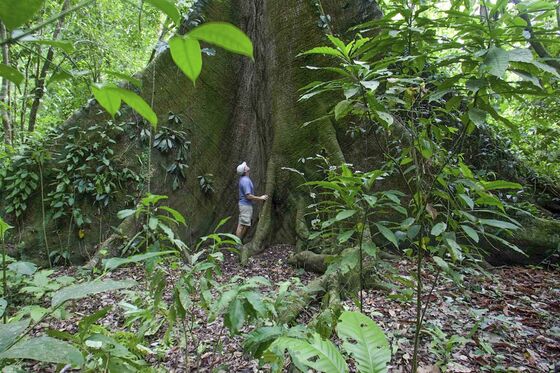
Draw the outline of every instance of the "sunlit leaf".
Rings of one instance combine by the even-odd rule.
[[[40,9],[43,3],[43,0],[2,0],[0,3],[0,18],[8,30],[13,30],[22,25],[32,18],[36,12]]]
[[[174,3],[174,2],[167,0],[145,0],[146,2],[155,7],[167,15],[174,23],[178,27],[181,23],[181,16]]]
[[[16,69],[8,65],[4,64],[0,64],[0,77],[1,77],[8,80],[12,82],[17,86],[19,86],[24,79],[25,79],[23,75]]]
[[[181,70],[194,84],[202,69],[202,61],[201,50],[199,41],[192,37],[186,36],[175,36],[169,40],[170,51],[173,60]]]
[[[232,52],[253,58],[253,46],[251,41],[245,33],[232,24],[220,22],[207,22],[197,27],[187,34],[188,36],[217,46]]]

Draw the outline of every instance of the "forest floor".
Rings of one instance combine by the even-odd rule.
[[[443,371],[452,372],[511,371],[548,372],[560,370],[560,270],[532,267],[496,267],[490,275],[474,272],[466,273],[461,288],[448,279],[441,278],[429,297],[431,303],[425,318],[426,328],[430,332],[423,335],[421,343],[421,372],[428,373],[440,372],[435,362],[447,366]],[[242,338],[229,336],[220,319],[206,325],[204,311],[198,310],[195,315],[199,325],[194,331],[197,342],[189,344],[190,366],[199,366],[201,371],[249,372],[268,371],[242,352]],[[407,372],[412,358],[412,344],[415,321],[414,304],[412,300],[404,300],[396,294],[392,296],[374,290],[365,292],[363,312],[373,318],[386,333],[394,350],[389,372]],[[242,277],[265,276],[275,284],[298,276],[305,285],[314,275],[286,264],[293,247],[281,245],[268,248],[264,253],[251,259],[248,267],[241,267],[233,254],[226,253],[222,276],[217,279],[221,283],[227,283],[235,274]],[[81,316],[90,314],[103,307],[113,305],[112,311],[100,322],[110,330],[124,330],[125,317],[119,304],[124,298],[124,294],[101,294],[67,307],[73,314],[68,320],[48,320],[40,325],[40,329],[51,328],[72,332],[77,330],[76,320]],[[155,352],[144,357],[149,364],[174,372],[188,371],[183,347],[161,345],[164,332],[164,326],[157,333],[146,338],[151,342],[146,346]],[[131,278],[144,285],[144,270],[137,267],[116,269],[109,277],[117,279]],[[179,270],[169,270],[165,299],[171,299],[171,289],[179,274]],[[406,275],[415,269],[413,263],[403,260],[394,264],[399,272]],[[308,308],[302,316],[303,322],[319,309],[317,305]],[[435,276],[427,273],[426,298]],[[62,269],[60,274],[76,275],[77,268]],[[347,309],[356,309],[355,304],[350,300],[343,302]],[[38,364],[34,370],[42,370]]]

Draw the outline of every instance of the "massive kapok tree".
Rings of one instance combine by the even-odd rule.
[[[300,159],[318,154],[328,157],[332,164],[352,163],[363,169],[378,167],[384,160],[374,141],[369,142],[368,158],[364,157],[364,139],[350,137],[345,128],[329,118],[314,121],[306,126],[302,124],[325,116],[335,102],[326,96],[321,100],[299,102],[299,89],[318,77],[320,72],[310,79],[310,72],[304,68],[315,56],[297,56],[301,52],[325,43],[325,29],[320,26],[321,14],[329,14],[329,31],[351,37],[347,32],[351,26],[381,16],[380,8],[370,0],[350,0],[342,3],[332,0],[323,0],[320,9],[314,2],[306,0],[264,1],[258,0],[204,1],[197,18],[203,21],[227,21],[240,27],[253,40],[254,60],[217,49],[203,55],[204,67],[195,87],[173,62],[168,50],[163,52],[138,76],[142,81],[141,95],[171,131],[182,131],[189,142],[185,178],[174,184],[168,167],[174,164],[176,152],[163,153],[151,148],[153,158],[148,178],[151,193],[170,196],[166,203],[186,215],[189,228],[180,229],[178,233],[187,243],[208,232],[225,216],[235,217],[223,228],[234,230],[237,210],[237,177],[235,167],[243,161],[248,162],[257,193],[266,193],[271,197],[257,212],[258,219],[243,250],[245,257],[258,253],[267,245],[274,243],[294,243],[298,240],[305,240],[305,207],[308,203],[308,194],[299,186],[303,180],[287,168],[303,169],[309,176],[317,172],[313,167],[298,163]],[[134,203],[119,197],[130,191],[131,184],[123,184],[123,193],[113,197],[109,208],[100,208],[85,199],[76,202],[92,219],[78,232],[68,235],[68,242],[75,255],[86,258],[104,247],[114,254],[126,239],[132,237],[140,224],[132,217],[122,222],[116,217],[116,211]],[[45,163],[45,187],[48,193],[56,174],[53,170],[64,155],[65,133],[81,134],[87,138],[93,125],[111,120],[94,100],[66,121],[60,130],[61,134],[51,145],[54,156]],[[140,171],[144,168],[147,143],[140,140],[142,131],[150,128],[134,112],[125,109],[115,121],[133,123],[125,133],[114,134],[114,158],[119,160],[128,168]],[[558,244],[558,223],[540,218],[527,219],[523,223],[526,229],[518,230],[512,239],[538,259]],[[35,195],[22,218],[18,219],[19,237],[25,244],[24,255],[36,257],[44,255],[39,196]],[[51,247],[66,241],[67,221],[49,219],[47,230]],[[201,189],[199,176],[213,174],[213,192]],[[395,179],[382,185],[387,188],[403,190],[402,183]],[[508,260],[524,260],[506,252],[508,248],[500,248]],[[119,227],[115,233],[110,226]]]

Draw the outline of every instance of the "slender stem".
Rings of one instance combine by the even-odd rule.
[[[14,37],[10,37],[4,40],[0,41],[0,46],[7,44],[12,44],[25,37],[32,34],[41,29],[47,25],[52,23],[65,16],[70,13],[74,12],[81,8],[89,5],[96,0],[86,0],[81,3],[58,14],[44,21],[22,33]]]
[[[2,239],[2,270],[3,294],[4,299],[7,299],[8,289],[7,278],[6,251],[6,247],[5,242],[3,236]],[[3,323],[6,324],[7,322],[7,306],[4,311],[3,318]]]
[[[364,284],[363,277],[364,279],[363,270],[363,241],[364,233],[367,221],[367,217],[369,208],[366,208],[365,214],[364,214],[362,222],[362,226],[359,241],[359,282],[360,296],[359,294],[360,302],[360,312],[363,312],[363,298]]]
[[[418,358],[419,340],[420,334],[422,327],[422,274],[421,272],[422,268],[422,264],[424,249],[425,244],[421,234],[421,241],[418,249],[416,274],[417,276],[416,303],[416,325],[414,337],[414,346],[412,362],[412,372],[415,373],[417,372],[418,364]],[[421,228],[421,232],[425,231],[423,225]]]
[[[438,269],[438,271],[434,280],[431,288],[427,296],[426,301],[424,305],[424,309],[423,309],[420,321],[423,323],[424,318],[428,308],[430,304],[430,298],[438,282],[441,273],[441,269]]]
[[[52,268],[52,266],[49,247],[48,244],[46,229],[46,221],[45,223],[46,218],[44,198],[44,185],[42,168],[42,164],[43,163],[39,162],[40,183],[41,195],[41,205],[42,217],[43,237],[46,251],[47,255],[47,259],[49,264],[49,267]]]

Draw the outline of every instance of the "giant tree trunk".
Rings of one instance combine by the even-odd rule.
[[[204,2],[203,18],[208,21],[227,21],[237,25],[249,35],[254,45],[254,61],[219,50],[212,56],[203,56],[203,70],[195,88],[174,64],[168,51],[158,55],[142,74],[143,87],[142,94],[147,102],[151,102],[162,123],[170,111],[183,119],[180,129],[188,132],[192,143],[187,180],[179,189],[173,191],[164,166],[169,160],[153,149],[152,193],[169,195],[167,203],[187,216],[189,228],[179,232],[184,241],[192,243],[194,239],[209,232],[225,216],[233,216],[225,228],[233,232],[237,218],[237,184],[236,165],[246,160],[251,167],[251,175],[258,194],[266,193],[271,197],[264,205],[257,208],[258,218],[243,249],[243,259],[260,251],[268,244],[275,242],[295,243],[297,236],[305,235],[305,228],[300,227],[305,196],[298,186],[303,181],[283,167],[302,167],[297,160],[320,153],[326,154],[333,163],[351,162],[362,168],[379,166],[383,159],[380,151],[369,140],[369,151],[365,156],[362,146],[367,139],[355,142],[329,120],[320,120],[303,128],[302,123],[325,115],[331,104],[328,100],[298,103],[298,89],[320,76],[309,77],[309,71],[302,69],[313,57],[297,57],[298,53],[325,43],[325,32],[318,26],[319,14],[312,0],[215,0]],[[380,15],[379,8],[371,0],[348,0],[342,4],[336,0],[322,0],[322,8],[332,19],[333,32],[342,33],[353,25]],[[107,224],[118,225],[116,217],[105,215],[102,225],[95,217],[81,245],[91,250],[110,235]],[[96,104],[90,104],[68,120],[65,127],[82,126],[108,119]],[[213,173],[215,180],[214,193],[206,194],[200,190],[196,176]],[[26,247],[38,247],[40,238],[33,232],[33,219],[29,219],[23,231]],[[146,152],[141,146],[127,146],[128,137],[119,139],[123,152]],[[113,234],[109,242],[118,242]],[[117,203],[111,210],[123,207]],[[134,153],[125,157],[133,159]],[[127,119],[135,119],[134,113]]]

